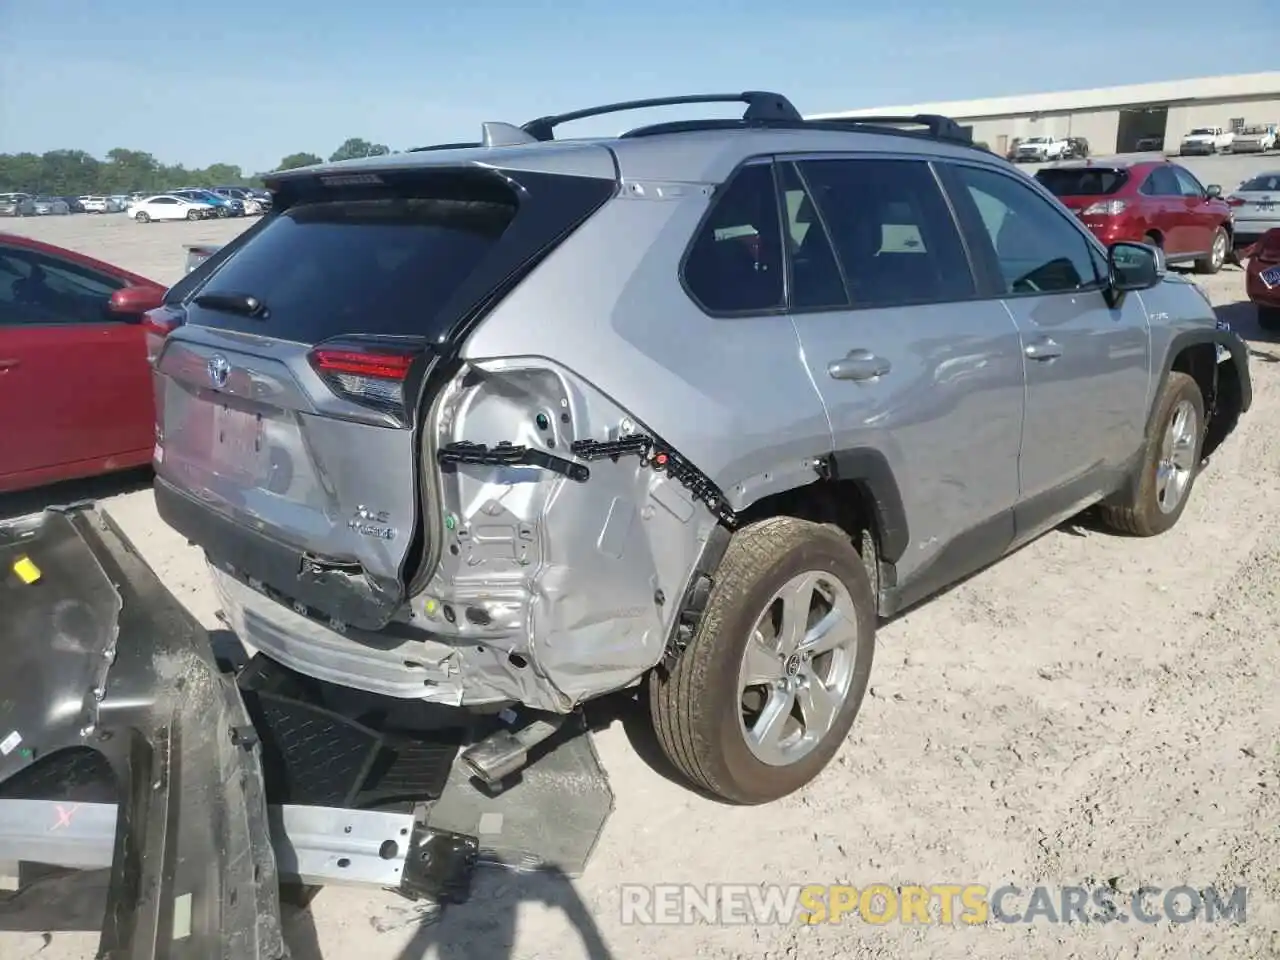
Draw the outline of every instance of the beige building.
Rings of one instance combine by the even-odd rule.
[[[972,128],[974,141],[985,142],[995,153],[1006,153],[1014,139],[1043,135],[1084,137],[1095,155],[1135,152],[1144,139],[1143,149],[1151,148],[1156,138],[1167,152],[1175,152],[1182,137],[1195,127],[1218,126],[1230,129],[1257,124],[1280,124],[1280,71],[967,101],[941,102],[865,109],[813,115],[811,119],[887,115],[942,114]]]

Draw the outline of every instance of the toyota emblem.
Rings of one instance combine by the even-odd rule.
[[[207,361],[207,370],[211,384],[216,388],[222,388],[226,383],[232,366],[225,357],[220,355],[214,355]]]

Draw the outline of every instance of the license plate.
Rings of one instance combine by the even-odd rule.
[[[1280,266],[1276,266],[1263,271],[1260,275],[1261,281],[1269,288],[1280,286]]]
[[[263,449],[261,416],[234,409],[224,403],[214,407],[213,430],[211,441],[212,459],[216,470],[221,473],[251,477],[258,476]]]

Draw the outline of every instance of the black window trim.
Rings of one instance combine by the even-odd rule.
[[[1107,288],[1107,278],[1099,274],[1099,266],[1108,263],[1109,255],[1104,245],[1072,215],[1050,191],[1033,178],[1015,171],[1012,175],[996,165],[949,158],[936,161],[947,194],[953,193],[962,198],[954,200],[957,215],[962,221],[962,231],[971,236],[980,251],[979,257],[983,262],[982,283],[989,292],[982,300],[1011,300],[1101,292]],[[1054,211],[1085,243],[1094,270],[1095,282],[1072,290],[1015,292],[1007,291],[992,242],[971,201],[964,198],[964,186],[953,171],[960,167],[977,169],[1001,176],[1013,183],[1028,188],[1042,197]]]
[[[96,278],[101,278],[108,285],[113,285],[112,293],[130,285],[124,279],[103,271],[88,267],[47,251],[0,242],[0,253],[16,253],[19,257],[42,258],[73,273],[79,272],[89,274]],[[105,326],[131,326],[131,320],[114,316],[107,311],[105,305],[101,319],[89,320],[47,321],[33,322],[20,321],[12,323],[0,322],[0,329],[60,329]]]

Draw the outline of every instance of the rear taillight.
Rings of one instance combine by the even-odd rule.
[[[142,323],[146,345],[148,363],[154,364],[159,355],[166,337],[177,327],[181,324],[181,317],[167,307],[161,307],[144,313]]]
[[[1244,205],[1247,201],[1243,198],[1235,196],[1229,196],[1226,201],[1230,207],[1239,207]]]
[[[328,345],[316,347],[309,354],[310,365],[335,393],[356,403],[401,415],[405,412],[405,384],[414,362],[422,353],[417,348],[361,347]]]
[[[1086,208],[1085,208],[1082,215],[1087,216],[1113,216],[1121,214],[1127,207],[1126,201],[1121,200],[1097,201]]]

